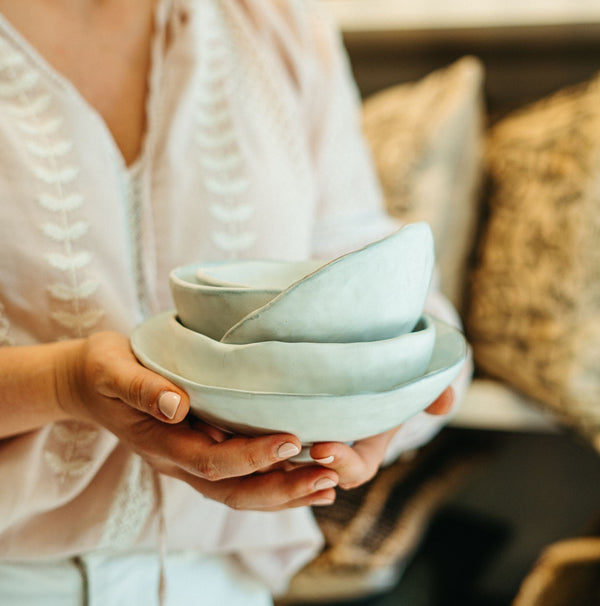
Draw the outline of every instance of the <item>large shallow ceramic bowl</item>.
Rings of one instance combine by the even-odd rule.
[[[435,325],[427,314],[421,318],[413,331],[393,338],[372,342],[344,343],[317,343],[266,341],[240,345],[222,343],[183,326],[174,314],[169,319],[169,341],[174,371],[185,378],[198,383],[241,390],[314,394],[346,394],[385,391],[424,373],[432,354],[435,338]]]
[[[312,342],[343,342],[376,341],[411,331],[422,313],[434,266],[434,244],[430,227],[425,223],[414,223],[405,226],[383,239],[331,261],[289,287],[260,308],[249,314],[228,330],[222,338],[222,342],[240,344],[261,341]]]
[[[288,286],[314,270],[321,264],[314,261],[305,262],[247,261],[234,263],[197,263],[175,268],[170,272],[169,281],[172,297],[178,314],[183,324],[187,327],[217,340],[221,339],[225,332],[247,315],[262,307]],[[225,275],[232,281],[239,284],[227,284],[219,277]]]
[[[221,388],[190,381],[173,372],[174,364],[168,343],[170,337],[169,324],[172,313],[167,312],[149,318],[133,331],[131,342],[133,350],[141,363],[172,381],[188,393],[193,413],[207,421],[227,431],[254,436],[287,431],[297,436],[307,449],[315,442],[332,441],[350,442],[380,433],[400,424],[428,406],[452,381],[460,371],[466,357],[466,344],[462,334],[449,325],[434,319],[436,338],[432,356],[424,375],[384,392],[349,395],[322,395],[267,393]],[[302,452],[297,460],[301,460],[307,454]]]

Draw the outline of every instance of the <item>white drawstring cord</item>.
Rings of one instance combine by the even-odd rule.
[[[158,592],[158,600],[160,606],[165,606],[166,602],[166,593],[167,589],[166,572],[167,534],[162,486],[160,479],[160,475],[158,471],[154,470],[154,475],[155,493],[157,502],[158,540],[159,573]]]

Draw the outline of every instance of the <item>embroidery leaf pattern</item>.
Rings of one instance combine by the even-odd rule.
[[[207,192],[211,197],[208,211],[218,226],[212,235],[212,242],[229,258],[236,258],[252,247],[258,236],[246,226],[256,210],[244,199],[251,183],[246,174],[244,161],[236,136],[229,99],[235,78],[234,67],[226,36],[222,35],[222,20],[212,4],[213,10],[206,13],[210,16],[209,33],[201,53],[206,62],[197,97],[196,141],[201,151],[199,162],[206,172],[203,182]]]
[[[91,446],[99,435],[99,431],[91,426],[86,424],[74,421],[66,421],[53,424],[50,434],[50,443],[54,443],[54,448],[48,448],[43,452],[44,459],[49,467],[58,477],[62,481],[79,477],[86,473],[92,463],[92,459],[89,451]]]
[[[109,513],[104,529],[100,547],[107,548],[127,548],[133,545],[152,512],[155,505],[155,482],[153,470],[138,455],[132,455],[129,459],[116,493],[117,495]]]
[[[62,274],[62,279],[49,285],[47,290],[56,307],[50,314],[67,332],[66,337],[82,336],[100,320],[103,314],[101,310],[91,308],[89,301],[99,285],[89,276],[82,278],[79,272],[86,270],[92,259],[92,254],[79,246],[89,227],[86,221],[72,219],[71,213],[80,209],[83,203],[83,197],[76,188],[80,168],[69,159],[74,143],[64,136],[61,130],[63,123],[62,117],[52,112],[52,96],[42,88],[40,73],[29,65],[23,54],[10,47],[5,41],[0,48],[0,98],[15,120],[31,160],[30,167],[38,187],[38,203],[49,215],[48,220],[40,226],[42,233],[46,235],[50,245],[45,257],[50,267]]]
[[[81,246],[82,240],[88,231],[89,225],[86,221],[74,218],[71,214],[82,209],[84,198],[76,187],[80,169],[72,160],[73,142],[62,133],[63,119],[53,111],[53,96],[45,89],[41,75],[24,54],[6,40],[0,38],[0,110],[8,113],[28,155],[34,185],[37,191],[36,202],[48,218],[40,225],[40,232],[46,237],[47,249],[42,253],[54,278],[46,288],[51,302],[49,315],[65,333],[62,337],[82,337],[96,326],[105,313],[93,305],[91,299],[98,289],[98,282],[90,275],[83,275],[92,260],[92,254]],[[55,423],[48,435],[47,445],[43,455],[45,462],[61,481],[79,477],[86,473],[92,463],[91,447],[99,435],[98,430],[82,423],[72,422]],[[0,342],[9,343],[8,322],[0,309]]]

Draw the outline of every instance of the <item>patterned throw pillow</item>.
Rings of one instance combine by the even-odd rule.
[[[560,540],[545,548],[536,564],[524,580],[516,597],[511,606],[566,606],[590,604],[597,604],[600,597],[600,536],[587,536]]]
[[[433,231],[442,290],[460,311],[462,305],[468,257],[472,251],[478,214],[478,195],[481,170],[482,134],[484,111],[482,100],[483,68],[478,59],[465,57],[448,67],[434,72],[418,82],[398,85],[379,92],[365,100],[363,107],[364,132],[370,146],[389,212],[404,221],[428,221]]]
[[[468,331],[477,365],[489,374],[502,379],[551,408],[564,422],[582,431],[600,452],[600,80],[599,76],[588,83],[561,91],[502,120],[490,131],[487,153],[491,186],[488,221],[481,243],[479,262],[473,276]]]

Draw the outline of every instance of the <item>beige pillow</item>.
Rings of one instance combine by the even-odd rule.
[[[585,536],[561,540],[551,544],[544,549],[535,565],[525,578],[511,606],[570,606],[597,603],[600,592],[600,536]]]
[[[467,261],[473,248],[478,212],[478,187],[481,173],[483,110],[482,96],[483,70],[481,63],[473,57],[465,57],[448,67],[434,72],[418,82],[398,85],[377,93],[366,100],[363,107],[364,131],[372,152],[389,213],[405,221],[428,221],[434,234],[442,290],[460,311],[464,295]]]
[[[566,422],[584,432],[600,451],[600,76],[589,83],[563,91],[507,117],[490,131],[487,154],[492,189],[489,202],[489,219],[481,244],[479,265],[473,275],[468,330],[477,365],[493,376],[501,378],[552,408]]]

